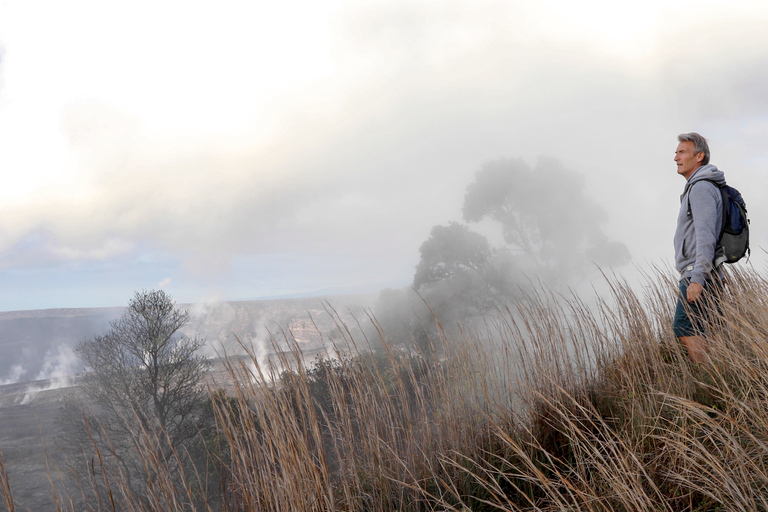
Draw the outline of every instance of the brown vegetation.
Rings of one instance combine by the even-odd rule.
[[[619,280],[612,281],[613,298],[591,303],[542,291],[474,324],[451,328],[438,324],[426,350],[407,350],[379,329],[380,340],[354,339],[341,320],[330,342],[341,357],[306,368],[299,349],[284,354],[284,373],[258,367],[256,358],[232,360],[228,367],[235,384],[231,397],[214,390],[210,395],[217,428],[204,434],[211,458],[207,470],[171,479],[169,469],[177,464],[155,449],[157,432],[136,432],[137,451],[154,477],[139,501],[120,481],[120,468],[101,464],[96,452],[89,479],[78,484],[99,492],[82,493],[73,487],[56,501],[60,510],[387,511],[570,510],[603,511],[711,510],[755,511],[768,509],[768,280],[752,270],[731,274],[727,295],[709,333],[712,349],[710,366],[693,366],[672,336],[670,318],[676,289],[674,279],[655,271],[640,296]],[[8,510],[14,510],[6,478],[0,473]],[[67,467],[61,463],[50,470],[54,478]],[[373,342],[382,342],[384,351],[368,351]],[[89,496],[90,503],[78,504],[77,495]],[[206,485],[215,476],[217,485]]]

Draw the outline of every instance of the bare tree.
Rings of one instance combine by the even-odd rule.
[[[147,450],[147,439],[155,444],[151,448],[178,470],[194,447],[207,394],[203,384],[204,373],[211,367],[209,359],[197,353],[204,343],[201,338],[183,336],[179,330],[189,321],[189,314],[176,306],[171,296],[160,290],[136,292],[122,317],[111,323],[109,331],[80,343],[74,350],[85,364],[79,399],[66,402],[59,416],[64,436],[77,450],[86,455],[95,448],[114,456],[121,466],[124,476],[135,484],[143,482],[150,477],[137,454]]]

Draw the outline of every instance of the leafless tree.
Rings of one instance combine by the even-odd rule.
[[[160,290],[136,292],[121,318],[111,323],[108,332],[82,342],[74,349],[85,365],[77,398],[66,401],[59,415],[63,438],[87,458],[97,447],[103,455],[108,454],[121,465],[124,477],[138,486],[151,476],[136,454],[148,449],[147,442],[154,443],[150,448],[178,471],[194,450],[207,393],[203,385],[203,378],[211,363],[208,358],[197,353],[205,340],[181,335],[180,330],[189,320],[189,314],[176,306],[171,296]]]

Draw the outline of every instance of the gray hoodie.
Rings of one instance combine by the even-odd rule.
[[[716,249],[722,221],[722,197],[717,185],[707,182],[695,184],[703,180],[712,180],[721,184],[725,184],[724,174],[713,165],[708,164],[698,168],[688,180],[681,198],[681,203],[674,240],[676,267],[681,274],[681,279],[687,277],[692,281],[703,285],[708,274],[712,272]],[[689,204],[691,215],[689,215]]]

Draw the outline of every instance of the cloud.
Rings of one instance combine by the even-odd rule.
[[[676,133],[697,129],[712,139],[715,159],[749,174],[754,183],[768,158],[759,145],[768,117],[765,95],[768,36],[764,33],[765,9],[698,9],[690,24],[679,21],[691,5],[655,4],[638,13],[601,9],[601,2],[587,2],[580,18],[558,17],[557,2],[455,2],[447,4],[426,1],[349,3],[332,13],[328,40],[316,35],[319,67],[279,83],[279,87],[249,96],[248,88],[227,89],[228,67],[215,64],[220,57],[231,66],[248,66],[260,43],[245,37],[237,45],[208,47],[197,72],[220,78],[199,87],[191,80],[179,94],[189,102],[176,105],[180,117],[197,127],[214,107],[257,112],[235,132],[182,130],[142,114],[143,110],[88,94],[68,103],[60,122],[72,155],[70,184],[3,207],[0,216],[0,264],[6,268],[79,262],[135,260],[150,252],[181,261],[191,275],[227,273],[238,258],[292,260],[288,255],[305,254],[294,274],[333,272],[334,280],[345,277],[327,261],[395,261],[400,275],[412,274],[419,248],[432,226],[459,219],[464,189],[484,162],[503,157],[521,157],[533,162],[540,154],[558,158],[567,167],[586,175],[586,189],[611,214],[608,236],[626,242],[641,258],[669,254],[678,184],[671,159]],[[301,67],[301,48],[295,48],[280,68]],[[154,69],[152,62],[131,61],[131,71],[142,75]],[[137,105],[146,87],[138,85],[136,91],[122,91]],[[612,21],[628,30],[592,30]],[[163,87],[158,94],[175,103],[174,91]],[[164,55],[175,58],[171,47],[163,47]],[[753,203],[766,203],[756,192]],[[592,23],[605,14],[607,23]]]

